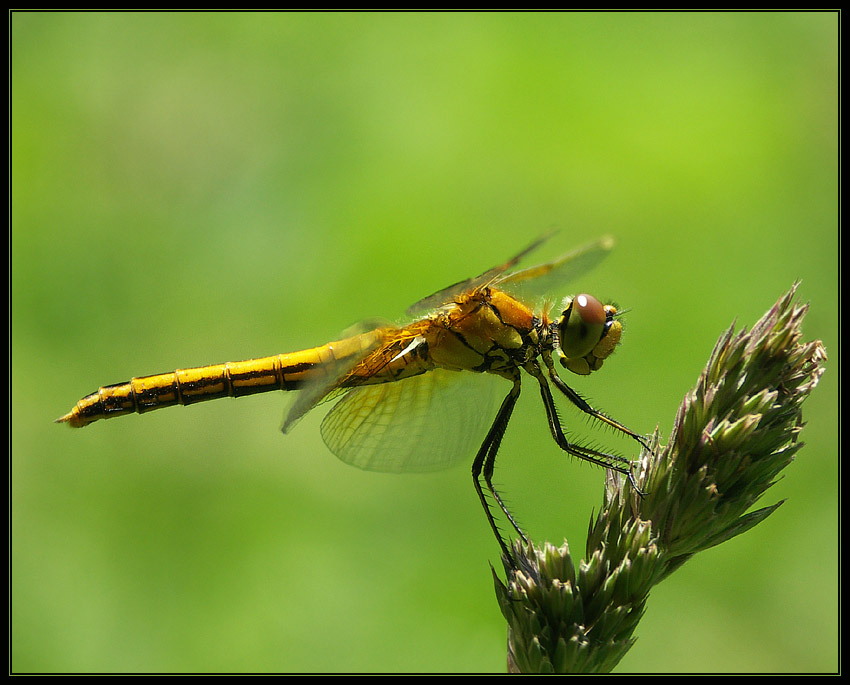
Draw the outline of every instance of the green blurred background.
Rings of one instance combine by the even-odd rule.
[[[838,386],[837,17],[834,13],[626,14],[12,14],[12,101],[12,671],[504,671],[505,633],[488,566],[499,558],[465,468],[430,475],[398,476],[360,472],[337,461],[320,442],[318,413],[284,438],[277,432],[287,401],[281,393],[172,409],[71,430],[51,422],[99,385],[175,368],[267,355],[322,343],[365,316],[399,316],[412,301],[505,259],[552,225],[561,228],[545,258],[607,232],[618,237],[618,248],[580,287],[629,308],[624,343],[600,374],[570,381],[598,405],[637,431],[669,433],[675,411],[726,326],[753,324],[797,278],[810,309],[806,337],[823,339],[832,361],[806,408],[805,448],[762,504],[788,498],[784,506],[754,531],[697,557],[653,591],[635,646],[618,671],[833,671],[837,669],[837,392]],[[581,558],[589,518],[602,499],[603,472],[564,458],[550,440],[538,394],[528,386],[503,447],[497,479],[532,537],[569,542]],[[585,420],[565,407],[564,418],[584,435]],[[606,432],[599,439],[631,450]]]

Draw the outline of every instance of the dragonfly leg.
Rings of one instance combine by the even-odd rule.
[[[635,440],[645,449],[650,450],[649,446],[643,437],[628,428],[619,422],[607,416],[593,407],[556,374],[551,358],[545,359],[549,377],[555,387],[569,399],[571,403],[581,411],[595,419],[600,421],[629,436]]]
[[[484,493],[481,482],[482,473],[488,490],[513,527],[527,543],[527,538],[516,522],[494,487],[492,483],[496,456],[510,418],[520,394],[521,384],[519,373],[513,379],[513,385],[509,393],[504,400],[492,425],[473,462],[472,471],[474,486],[483,507],[489,523],[506,558],[510,560],[512,556],[499,530],[489,504]]]
[[[626,476],[633,487],[639,494],[643,495],[642,491],[638,488],[632,472],[632,463],[624,457],[603,452],[577,444],[568,441],[562,428],[552,394],[547,381],[539,367],[534,363],[525,366],[528,372],[538,380],[551,432],[555,441],[562,450],[576,457],[618,472]],[[568,390],[567,396],[571,399],[577,398],[590,410],[589,415],[607,418],[595,411],[582,399],[555,375],[557,380],[563,387],[556,382],[556,388]],[[622,426],[622,431],[633,437],[643,445],[643,440],[638,436]],[[620,424],[606,420],[605,422],[620,429]]]

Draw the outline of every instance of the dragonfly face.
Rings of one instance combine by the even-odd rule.
[[[545,312],[536,315],[530,304],[563,284],[564,278],[594,266],[613,244],[605,238],[550,262],[518,271],[511,270],[542,238],[508,262],[426,297],[409,310],[420,315],[403,326],[381,326],[315,348],[258,359],[179,370],[105,386],[83,399],[59,421],[77,428],[104,418],[229,396],[235,397],[273,390],[300,391],[281,428],[286,433],[307,411],[328,400],[338,400],[322,422],[322,436],[329,449],[344,462],[370,471],[429,471],[472,458],[473,484],[505,557],[512,558],[491,511],[485,489],[523,539],[524,535],[492,484],[496,457],[526,374],[538,383],[553,440],[565,453],[625,474],[636,489],[629,460],[567,440],[551,393],[552,385],[583,413],[647,445],[639,435],[592,407],[556,374],[553,352],[564,368],[583,376],[599,369],[620,341],[622,330],[615,307],[584,293],[564,301],[561,315],[551,321]],[[512,385],[493,418],[485,397],[489,395],[488,379]]]
[[[602,305],[593,295],[581,294],[573,298],[566,298],[562,315],[552,323],[556,349],[562,366],[579,375],[586,375],[601,368],[603,361],[612,354],[621,337],[622,324],[614,319],[617,309],[612,305]]]

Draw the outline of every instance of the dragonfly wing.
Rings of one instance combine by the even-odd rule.
[[[315,407],[333,395],[339,385],[340,380],[345,377],[355,364],[351,364],[336,370],[321,381],[312,382],[296,393],[293,401],[286,413],[281,429],[284,434],[288,433],[302,417]]]
[[[316,406],[332,398],[339,392],[340,385],[352,370],[380,346],[380,338],[376,338],[369,344],[364,344],[359,353],[348,356],[341,360],[335,360],[324,365],[316,375],[314,379],[308,382],[297,392],[294,400],[285,416],[281,429],[282,433],[288,433],[302,417]]]
[[[488,429],[496,410],[496,388],[500,379],[493,375],[435,369],[429,372],[395,382],[360,386],[349,390],[325,418],[321,427],[322,436],[329,449],[344,462],[365,470],[385,472],[424,472],[444,469],[462,460],[472,460]]]
[[[540,237],[515,256],[506,262],[490,269],[476,277],[464,280],[447,287],[417,302],[407,309],[407,314],[412,316],[434,309],[453,300],[460,294],[477,288],[494,281],[498,281],[500,276],[511,269],[527,255],[539,247],[552,236],[553,230]]]
[[[615,240],[608,235],[593,242],[576,249],[553,261],[510,273],[496,279],[492,284],[498,288],[518,297],[525,302],[533,304],[537,300],[549,294],[556,293],[567,282],[575,279],[595,268],[607,255],[615,244]]]

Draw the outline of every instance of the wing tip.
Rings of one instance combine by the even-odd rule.
[[[601,237],[598,241],[598,245],[602,248],[606,250],[611,250],[616,244],[616,238],[609,234]]]

